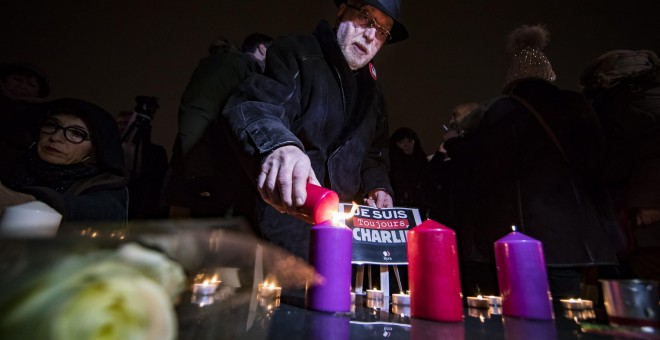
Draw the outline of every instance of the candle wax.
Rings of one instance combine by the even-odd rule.
[[[297,209],[294,215],[310,224],[320,224],[332,218],[332,213],[338,211],[339,203],[338,195],[332,190],[309,183],[307,183],[306,188],[307,197],[302,206]]]
[[[334,224],[328,220],[312,226],[310,231],[309,260],[316,271],[322,278],[322,282],[309,286],[306,292],[306,307],[310,309],[329,312],[349,312],[351,308],[351,284],[352,230],[343,224]]]
[[[502,315],[543,320],[549,320],[554,318],[544,256],[541,242],[521,233],[514,231],[494,243],[498,280],[502,301]]]
[[[463,321],[463,305],[460,284],[457,246],[455,232],[441,224],[429,219],[410,230],[407,244],[409,267],[409,280],[411,295],[411,317],[442,321]]]

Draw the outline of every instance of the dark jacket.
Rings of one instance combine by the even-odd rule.
[[[249,74],[260,70],[256,59],[233,48],[228,48],[202,59],[193,73],[181,99],[178,117],[178,132],[174,146],[170,164],[171,174],[165,189],[165,200],[169,205],[184,206],[202,210],[215,211],[219,216],[231,204],[236,192],[234,183],[241,183],[236,179],[243,175],[234,153],[218,118],[227,100],[233,92]],[[209,196],[200,196],[199,192],[207,192]]]
[[[242,157],[243,165],[252,178],[256,178],[261,161],[276,148],[286,145],[295,145],[304,151],[309,157],[317,178],[325,186],[337,192],[341,201],[350,201],[359,198],[372,189],[382,188],[392,193],[388,177],[388,129],[387,116],[380,86],[375,80],[375,69],[372,64],[354,72],[349,67],[337,43],[335,33],[328,23],[323,20],[312,35],[282,37],[276,40],[268,50],[265,75],[253,74],[241,86],[225,107],[224,115]],[[277,213],[274,209],[264,206],[259,217],[260,231],[266,238],[290,245],[288,249],[305,256],[307,249],[308,225],[301,225],[299,231],[290,226],[297,220]],[[279,235],[271,231],[290,228]],[[294,239],[297,232],[300,239]]]
[[[119,134],[113,117],[104,110],[93,104],[76,99],[63,98],[40,105],[28,113],[36,120],[43,120],[52,109],[59,107],[72,107],[78,110],[82,119],[88,126],[94,149],[94,161],[87,164],[83,163],[65,166],[51,165],[39,159],[34,149],[5,155],[12,158],[15,166],[11,169],[2,169],[1,179],[10,189],[32,195],[38,200],[45,202],[63,215],[63,221],[106,220],[126,220],[128,199],[127,182],[127,173],[124,167],[123,152],[120,145]],[[66,176],[73,173],[76,178]]]
[[[510,87],[510,92],[524,98],[540,113],[552,128],[560,141],[569,161],[567,162],[544,128],[526,108],[509,96],[503,96],[493,102],[475,131],[461,140],[450,140],[445,145],[453,162],[464,165],[457,173],[463,174],[459,186],[470,194],[461,196],[466,200],[457,207],[462,210],[456,226],[461,239],[462,259],[494,263],[493,243],[511,231],[511,226],[516,225],[518,230],[542,242],[547,264],[551,266],[572,266],[598,264],[615,264],[617,260],[610,227],[601,218],[603,213],[614,213],[592,201],[590,187],[603,155],[603,134],[593,111],[580,93],[561,90],[543,80],[525,79]]]

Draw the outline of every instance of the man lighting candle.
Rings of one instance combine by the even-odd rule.
[[[311,225],[282,213],[293,212],[306,201],[306,186],[308,182],[331,189],[338,194],[340,201],[351,201],[358,197],[373,198],[378,207],[391,207],[393,203],[388,173],[389,163],[387,156],[388,131],[387,114],[373,59],[382,46],[406,39],[409,35],[399,20],[400,0],[334,0],[339,9],[332,25],[324,21],[319,24],[312,35],[285,36],[275,40],[268,51],[265,74],[254,74],[243,83],[224,108],[223,117],[246,171],[256,180],[256,185],[262,200],[255,200],[256,208],[250,222],[260,236],[307,260]]]

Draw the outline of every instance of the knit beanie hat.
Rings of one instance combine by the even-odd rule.
[[[507,48],[508,52],[512,54],[512,61],[507,73],[505,86],[516,80],[527,78],[535,78],[553,82],[556,78],[555,74],[549,61],[542,51],[548,43],[550,34],[546,28],[542,25],[536,25],[532,26],[524,25],[510,32],[508,39],[508,44]]]

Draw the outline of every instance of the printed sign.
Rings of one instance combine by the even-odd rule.
[[[343,222],[353,230],[353,250],[352,263],[357,264],[370,264],[393,265],[407,264],[407,233],[409,229],[421,223],[421,219],[418,208],[384,208],[380,209],[367,206],[359,206],[353,217]],[[347,213],[353,208],[351,204],[342,203],[339,210]]]

